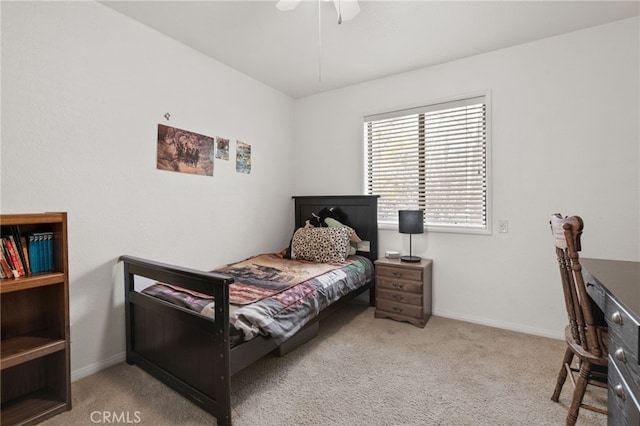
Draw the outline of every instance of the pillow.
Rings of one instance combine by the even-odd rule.
[[[294,233],[291,244],[291,259],[305,260],[315,262],[324,263],[343,262],[348,255],[350,246],[349,242],[351,230],[344,227],[330,228],[300,228]]]
[[[324,221],[329,228],[333,228],[342,227],[349,229],[351,232],[350,237],[350,241],[353,242],[357,243],[362,241],[359,237],[354,229],[343,224],[337,220],[336,219],[328,217],[324,219]]]

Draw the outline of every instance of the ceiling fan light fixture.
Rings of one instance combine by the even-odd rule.
[[[339,25],[344,21],[352,20],[360,11],[358,0],[333,0],[334,5],[338,14],[337,21]],[[332,0],[317,0],[318,10],[318,81],[322,83],[322,19],[321,4]],[[281,11],[290,11],[296,8],[302,0],[280,0],[276,3],[276,7]]]
[[[334,5],[338,16],[338,23],[340,24],[344,21],[348,21],[354,18],[360,11],[358,0],[333,0]],[[281,11],[290,11],[296,8],[302,0],[280,0],[276,3],[276,7]],[[327,2],[332,0],[323,0]]]
[[[277,2],[276,6],[279,10],[284,11],[289,11],[294,9],[297,7],[301,0],[281,0]]]
[[[357,0],[333,0],[336,11],[338,14],[338,24],[340,24],[344,21],[348,21],[352,19],[360,12],[360,8]]]

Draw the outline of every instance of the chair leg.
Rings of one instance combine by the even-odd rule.
[[[573,395],[572,401],[566,421],[566,426],[571,426],[575,425],[578,417],[578,413],[581,406],[591,372],[591,363],[584,361],[581,364],[580,372]]]
[[[559,397],[563,386],[566,380],[567,376],[567,370],[566,366],[571,364],[574,356],[573,351],[567,346],[563,360],[563,362],[557,378],[557,383],[553,394],[551,398],[552,401],[557,402],[559,401]]]

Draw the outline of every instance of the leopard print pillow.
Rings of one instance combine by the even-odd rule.
[[[300,228],[294,233],[291,245],[291,259],[305,260],[322,263],[328,263],[341,262],[345,261],[349,253],[350,241],[352,230],[344,227],[338,228]]]

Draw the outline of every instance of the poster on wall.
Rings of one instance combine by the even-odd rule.
[[[236,164],[236,172],[241,173],[249,174],[251,171],[251,145],[244,143],[240,141],[237,141]]]
[[[216,158],[224,160],[229,160],[229,139],[222,138],[220,137],[216,137]]]
[[[158,124],[157,149],[157,169],[176,172],[200,175],[213,176],[214,138],[185,130]]]

